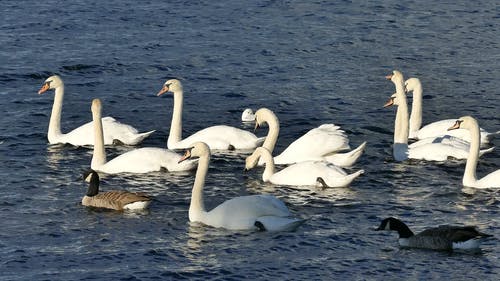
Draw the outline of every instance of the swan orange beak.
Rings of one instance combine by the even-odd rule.
[[[384,77],[388,80],[391,80],[393,76],[393,74],[391,74]]]
[[[390,98],[389,99],[386,103],[385,103],[383,107],[385,108],[390,106],[394,105],[394,98],[392,97]]]
[[[40,89],[39,88],[38,94],[41,94],[45,92],[50,89],[49,83],[44,83]]]
[[[186,150],[184,154],[180,159],[178,162],[178,164],[190,158],[191,156],[191,149],[187,149],[189,150]]]
[[[462,123],[462,120],[457,120],[454,125],[447,129],[448,131],[458,129],[460,128],[460,124]]]
[[[160,96],[169,91],[169,87],[166,85],[164,85],[162,89],[157,93],[157,96]]]

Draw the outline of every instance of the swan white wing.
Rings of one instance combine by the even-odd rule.
[[[469,131],[466,129],[459,129],[448,131],[448,129],[455,124],[456,119],[445,119],[428,124],[421,128],[417,133],[418,139],[433,138],[445,135],[448,135],[465,140],[465,141],[470,142],[471,140]],[[481,143],[489,143],[488,137],[489,133],[484,130],[485,129],[480,128],[481,139]]]
[[[146,133],[140,133],[133,127],[129,125],[121,123],[110,117],[102,118],[104,138],[105,145],[112,145],[114,140],[118,140],[128,145],[135,145],[155,131],[151,131]],[[94,131],[93,122],[91,121],[67,133],[60,136],[60,139],[54,142],[50,139],[50,143],[68,143],[76,146],[93,145],[94,141]]]
[[[349,149],[349,142],[348,138],[344,132],[340,127],[333,124],[324,124],[309,131],[304,135],[292,143],[279,155],[274,158],[275,164],[288,164],[300,162],[319,158],[335,152]]]
[[[165,169],[169,171],[184,171],[194,169],[196,166],[196,161],[184,161],[179,164],[178,162],[182,156],[168,149],[156,148],[138,148],[130,151],[118,156],[117,157],[98,167],[92,167],[92,169],[106,173],[119,173],[123,172],[136,173],[146,173]]]
[[[285,217],[290,217],[291,214],[285,204],[274,196],[268,195],[252,195],[233,198],[224,202],[206,214],[202,219],[203,223],[216,227],[221,227],[234,230],[255,229],[255,223],[258,218],[266,216]]]
[[[419,139],[419,140],[409,145],[409,148],[413,148],[424,144],[436,143],[440,143],[453,146],[454,147],[456,147],[460,149],[469,150],[470,148],[470,143],[460,138],[455,137],[450,135],[442,135],[444,136],[431,137],[423,139]]]
[[[187,148],[196,142],[204,142],[213,150],[227,150],[231,145],[236,149],[253,149],[262,143],[264,139],[256,137],[253,133],[234,127],[223,125],[219,125],[206,128],[199,131],[177,143],[173,148],[177,149],[182,148]]]
[[[270,182],[274,184],[286,185],[309,186],[316,185],[318,177],[322,177],[325,181],[328,178],[345,178],[347,175],[344,170],[330,163],[317,161],[307,161],[303,162],[300,162],[287,167],[271,176]]]
[[[448,157],[452,157],[458,159],[467,159],[469,152],[467,149],[463,149],[459,148],[449,145],[441,143],[428,143],[409,149],[408,153],[408,157],[412,159],[418,159],[430,161],[447,161]]]
[[[477,181],[475,186],[473,187],[482,188],[500,188],[500,170],[497,170],[485,176]]]

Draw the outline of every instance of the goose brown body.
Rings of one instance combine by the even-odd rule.
[[[82,199],[81,203],[85,206],[118,210],[135,209],[145,209],[149,204],[152,198],[144,194],[118,190],[110,191],[99,193],[99,177],[97,172],[90,170],[83,175],[84,180],[89,182],[89,185],[87,193]]]

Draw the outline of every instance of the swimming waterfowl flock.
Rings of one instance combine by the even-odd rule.
[[[245,130],[224,125],[218,125],[205,128],[183,139],[182,134],[182,119],[184,94],[181,82],[176,79],[167,79],[157,96],[172,93],[174,98],[172,118],[166,148],[154,147],[137,148],[122,154],[109,161],[106,160],[105,145],[138,145],[155,131],[140,133],[133,127],[119,122],[111,117],[102,117],[102,101],[94,99],[91,106],[92,121],[65,134],[61,132],[61,116],[65,84],[59,76],[55,75],[46,79],[38,93],[55,90],[47,137],[49,144],[63,143],[78,146],[93,146],[93,154],[90,164],[91,169],[83,175],[89,185],[86,195],[82,198],[81,205],[122,211],[148,208],[151,202],[151,196],[123,191],[99,192],[99,173],[113,174],[126,173],[147,173],[155,171],[177,172],[196,169],[188,216],[190,222],[200,222],[206,225],[234,230],[291,231],[303,224],[307,219],[291,213],[283,201],[271,195],[261,194],[236,197],[225,201],[210,211],[205,210],[203,191],[212,152],[230,150],[247,155],[244,168],[248,170],[264,164],[262,181],[276,185],[302,189],[350,187],[364,172],[362,168],[350,175],[342,167],[352,167],[362,155],[367,144],[363,140],[358,147],[350,151],[349,139],[345,131],[335,124],[321,124],[294,141],[279,154],[273,157],[273,151],[278,140],[280,125],[277,115],[270,108],[260,108],[255,113],[249,108],[244,110],[241,117],[242,122],[255,122],[255,129],[267,125],[268,129],[266,137],[259,137]],[[396,90],[385,106],[397,105],[394,127],[393,157],[395,161],[418,159],[434,161],[445,161],[450,158],[467,159],[462,185],[467,187],[480,188],[500,188],[500,169],[478,179],[475,173],[480,156],[494,148],[482,149],[496,133],[489,133],[479,127],[477,120],[470,116],[438,121],[422,127],[422,86],[418,78],[411,78],[405,81],[401,72],[396,70],[386,77],[393,82]],[[393,230],[398,232],[400,246],[407,247],[447,250],[478,248],[480,240],[489,236],[470,226],[442,226],[426,230],[416,235],[400,220],[391,217],[383,220],[377,230]],[[413,93],[412,111],[409,117],[406,95],[409,91]],[[183,156],[172,149],[186,149]],[[275,165],[285,166],[276,171]]]

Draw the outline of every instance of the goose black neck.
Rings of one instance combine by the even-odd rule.
[[[86,195],[90,197],[97,195],[99,191],[99,176],[94,172],[91,177],[88,189]]]
[[[410,230],[408,226],[401,221],[393,218],[390,222],[390,229],[393,230],[397,231],[399,235],[399,238],[409,238],[412,236],[414,236],[414,233]]]

